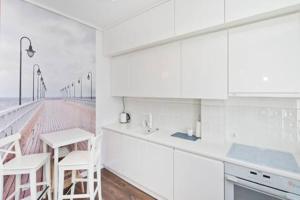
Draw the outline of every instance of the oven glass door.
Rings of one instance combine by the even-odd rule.
[[[290,199],[288,200],[293,200],[297,199],[298,200],[299,196],[295,198],[294,196],[289,197],[289,194],[281,190],[278,190],[274,188],[268,187],[249,181],[228,175],[226,175],[225,188],[225,200],[285,200]]]
[[[256,191],[243,187],[236,185],[234,185],[234,200],[281,200],[278,198],[276,198],[265,194],[260,192]]]

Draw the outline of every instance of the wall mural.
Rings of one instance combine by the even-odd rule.
[[[21,145],[23,155],[42,151],[42,146],[39,138],[40,134],[77,127],[95,133],[95,51],[95,41],[96,33],[94,29],[56,14],[47,11],[20,0],[2,0],[1,4],[0,55],[0,138],[19,132],[22,134]],[[14,177],[5,177],[4,200],[14,189]],[[22,176],[22,182],[26,182],[29,176]],[[20,67],[20,47],[22,54]],[[23,192],[21,196],[25,196],[29,193]]]

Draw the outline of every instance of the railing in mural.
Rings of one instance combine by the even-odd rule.
[[[22,105],[9,108],[0,112],[0,138],[13,134],[21,130],[22,128],[31,117],[31,115],[37,107],[39,105],[40,101],[36,101],[32,102],[29,102]]]
[[[84,104],[90,106],[95,107],[96,105],[96,100],[94,97],[93,99],[87,98],[81,98],[77,97],[79,98],[65,98],[66,101],[70,101]]]

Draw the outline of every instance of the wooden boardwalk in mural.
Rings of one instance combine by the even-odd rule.
[[[38,135],[42,134],[56,131],[66,129],[78,127],[91,132],[95,134],[95,122],[96,114],[95,108],[79,103],[61,100],[46,100],[40,104],[30,121],[26,125],[21,132],[22,136],[21,141],[22,154],[29,154],[42,152],[42,145]],[[4,188],[3,199],[6,199],[14,190],[14,176],[9,176],[4,178]],[[22,183],[26,183],[29,179],[28,175],[22,175]],[[27,196],[29,193],[29,191],[25,191],[21,193],[21,197]],[[37,176],[38,179],[41,179],[42,171],[40,171]],[[85,148],[83,143],[79,148]]]

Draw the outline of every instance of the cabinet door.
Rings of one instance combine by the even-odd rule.
[[[141,97],[179,97],[180,93],[180,47],[179,43],[174,43],[160,46],[133,53],[130,66],[130,96]]]
[[[141,161],[141,170],[142,168],[141,178],[140,182],[148,189],[153,192],[166,199],[173,199],[173,149],[159,145],[147,142],[141,141],[141,150],[142,154]]]
[[[219,32],[198,37],[182,41],[182,97],[187,98],[221,99],[227,98],[227,31]]]
[[[123,157],[121,158],[122,162],[122,174],[132,180],[138,183],[141,178],[142,174],[141,161],[141,141],[137,139],[124,135],[123,134],[122,141],[122,155]]]
[[[223,163],[218,161],[212,160],[181,151],[175,150],[174,157],[174,200],[181,200],[185,199],[192,200],[224,200],[224,168]]]
[[[104,131],[103,140],[103,148],[102,152],[103,158],[103,165],[108,168],[118,173],[122,173],[123,171],[122,156],[123,158],[122,151],[122,135],[118,133],[111,131],[106,130]]]
[[[111,58],[111,92],[112,96],[128,96],[129,92],[129,72],[130,60],[130,56],[128,55],[122,55],[124,56],[120,56]]]
[[[110,55],[119,52],[137,47],[143,45],[167,38],[174,35],[174,12],[173,1],[168,1],[153,8],[124,22],[104,32],[104,45],[105,53]]]
[[[175,0],[175,31],[177,35],[186,33],[205,28],[224,23],[224,0]]]
[[[300,94],[300,81],[299,77],[300,69],[300,58],[299,54],[300,50],[300,14],[294,14],[292,15],[286,16],[241,27],[230,30],[229,35],[229,55],[230,59],[229,66],[229,90],[231,94],[249,94],[253,93],[257,95],[270,96],[282,95],[287,96],[291,95],[292,96]]]
[[[291,6],[300,3],[300,0],[226,0],[226,22],[232,21],[259,14],[267,12],[285,7]]]

